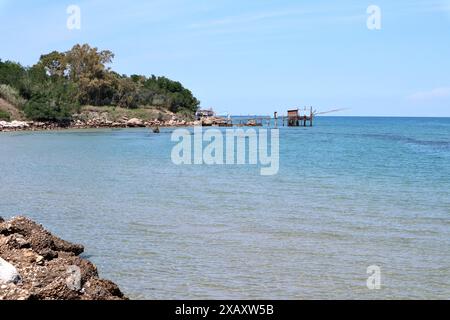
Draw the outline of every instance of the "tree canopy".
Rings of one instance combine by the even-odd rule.
[[[15,62],[0,60],[0,84],[6,85],[17,91],[26,101],[23,107],[23,111],[28,118],[33,120],[66,121],[70,120],[72,114],[77,112],[81,105],[104,106],[117,106],[127,108],[136,108],[146,106],[162,107],[174,112],[193,113],[197,110],[200,103],[193,95],[191,91],[183,87],[181,83],[162,77],[138,75],[121,75],[111,70],[109,66],[114,58],[114,54],[107,50],[101,51],[86,44],[82,45],[77,44],[71,50],[64,52],[55,51],[42,55],[37,63],[29,68]]]

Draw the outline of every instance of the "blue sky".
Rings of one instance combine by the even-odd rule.
[[[182,82],[201,100],[203,107],[213,107],[219,112],[237,114],[270,114],[277,110],[282,114],[290,107],[311,105],[322,111],[338,108],[349,108],[336,115],[413,116],[450,116],[450,0],[412,0],[408,1],[364,0],[353,1],[237,0],[157,0],[109,1],[103,0],[59,1],[37,0],[32,1],[0,0],[0,59],[13,60],[28,65],[34,64],[41,54],[56,50],[65,51],[77,43],[88,43],[99,48],[112,50],[116,55],[112,68],[118,72],[127,74],[164,75]],[[368,15],[366,11],[369,5],[378,5],[382,13],[382,30],[369,30],[366,25]],[[68,5],[77,4],[81,9],[81,30],[68,30],[66,26]]]

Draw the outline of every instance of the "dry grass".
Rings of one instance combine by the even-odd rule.
[[[85,106],[80,109],[82,113],[94,112],[99,113],[107,113],[110,120],[115,121],[122,119],[123,117],[132,118],[137,118],[141,119],[145,121],[149,121],[157,119],[160,120],[170,120],[173,114],[169,111],[160,108],[154,107],[149,107],[134,109],[129,109],[117,107],[109,106],[102,107],[90,106]]]
[[[0,84],[0,98],[1,98],[8,102],[12,105],[18,108],[22,108],[25,104],[27,101],[23,98],[22,98],[17,90],[8,85],[2,84]]]
[[[8,102],[2,98],[0,98],[0,110],[4,112],[9,114],[11,120],[23,120],[24,118],[23,114],[19,109]]]

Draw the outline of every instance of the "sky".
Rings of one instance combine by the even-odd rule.
[[[17,61],[25,65],[33,65],[43,53],[69,50],[74,44],[81,43],[113,51],[115,58],[111,68],[120,73],[166,76],[181,83],[192,91],[204,108],[213,107],[218,113],[235,115],[284,113],[290,108],[312,106],[319,111],[346,109],[333,115],[370,116],[450,116],[450,0],[359,0],[355,1],[243,0],[78,0],[67,1],[31,0],[0,0],[0,59]],[[368,29],[367,21],[373,14],[366,11],[370,5],[376,5],[381,11],[381,30]],[[80,29],[69,29],[67,7],[77,5],[80,9]]]

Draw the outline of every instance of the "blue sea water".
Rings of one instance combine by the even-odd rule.
[[[312,128],[280,128],[280,170],[276,176],[261,176],[257,166],[209,166],[205,165],[175,166],[171,160],[171,151],[175,143],[170,140],[172,129],[163,129],[160,135],[151,134],[148,129],[100,130],[0,133],[0,216],[28,215],[65,239],[86,245],[86,256],[99,267],[101,275],[116,282],[129,297],[139,299],[199,299],[206,298],[295,299],[330,298],[373,299],[450,298],[450,118],[385,118],[319,117]],[[369,290],[366,285],[367,269],[371,264],[381,267],[381,290]]]

